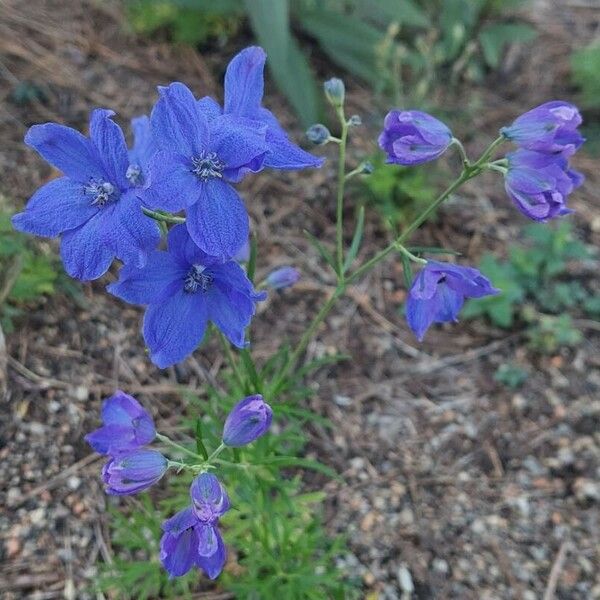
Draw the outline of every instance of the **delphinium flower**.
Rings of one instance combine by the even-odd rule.
[[[115,455],[138,449],[152,442],[157,434],[152,418],[136,399],[118,389],[114,395],[104,401],[101,414],[104,426],[85,436],[85,439],[95,451],[101,454]]]
[[[128,168],[126,176],[133,184],[142,186],[144,184],[150,162],[157,150],[152,134],[150,120],[146,115],[132,118],[131,125],[134,142],[132,148],[129,149],[129,158],[130,164]]]
[[[502,128],[501,133],[504,137],[519,146],[518,150],[506,156],[508,167],[505,180],[505,187],[509,196],[523,214],[536,221],[544,221],[572,212],[566,206],[567,195],[583,183],[583,175],[570,168],[569,159],[585,141],[577,129],[582,121],[580,113],[574,105],[561,101],[552,101],[537,107],[517,118],[511,126]]]
[[[209,120],[189,89],[183,83],[173,83],[167,87],[159,89],[160,97],[152,111],[151,122],[153,138],[159,150],[151,161],[143,198],[151,207],[174,212],[186,210],[186,225],[191,237],[202,250],[212,256],[228,259],[235,255],[247,239],[249,231],[248,215],[242,200],[232,184],[240,182],[247,173],[260,171],[268,149],[265,141],[266,127],[244,118],[222,115]]]
[[[566,205],[567,196],[583,182],[583,175],[569,168],[567,159],[560,155],[553,155],[521,149],[507,155],[508,169],[505,178],[505,187],[508,194],[520,211],[528,217],[537,221],[543,221],[572,212]]]
[[[95,279],[106,273],[114,257],[139,267],[144,265],[149,251],[155,248],[160,238],[158,224],[143,214],[136,184],[132,179],[126,143],[120,127],[112,120],[113,111],[97,109],[91,113],[89,139],[72,128],[53,123],[31,126],[24,141],[64,175],[45,184],[32,196],[23,212],[14,216],[12,221],[16,230],[52,238],[61,235],[61,256],[68,275],[83,280]]]
[[[102,470],[102,477],[105,484],[105,492],[112,495],[130,495],[138,493],[146,489],[158,481],[164,475],[168,468],[168,461],[159,451],[148,449],[140,449],[129,452],[112,456],[104,466]]]
[[[235,116],[248,118],[266,125],[266,140],[268,151],[263,163],[263,167],[279,169],[301,169],[321,166],[324,160],[305,151],[289,140],[287,135],[272,112],[262,106],[262,102],[264,91],[264,69],[266,58],[266,54],[262,48],[253,45],[241,51],[231,60],[227,68],[224,84],[224,102],[223,113]],[[220,106],[209,99],[204,99],[205,106],[212,105],[214,111],[220,111]]]
[[[265,284],[270,288],[274,290],[280,290],[294,285],[300,278],[300,272],[292,266],[285,266],[276,269],[269,273],[265,280]]]
[[[452,264],[433,261],[429,261],[415,278],[408,295],[406,306],[407,323],[420,342],[423,338],[425,333],[432,323],[439,323],[457,321],[457,317],[465,298],[479,298],[484,296],[497,294],[499,291],[491,285],[490,281],[475,268],[463,267]]]
[[[383,130],[379,137],[379,145],[387,154],[387,162],[397,164],[409,166],[421,164],[436,159],[443,154],[452,142],[453,138],[451,131],[444,123],[426,113],[413,110],[408,111],[392,110],[385,117]]]
[[[561,153],[565,156],[570,156],[583,144],[584,140],[577,128],[582,122],[582,118],[576,106],[563,101],[549,101],[525,113],[519,117],[509,126],[501,129],[501,134],[507,139],[523,148],[540,152],[553,154]]]
[[[146,266],[140,270],[126,265],[120,270],[118,282],[107,286],[111,293],[130,303],[147,305],[143,327],[144,338],[152,360],[157,366],[164,368],[179,362],[195,350],[203,338],[208,322],[212,321],[232,343],[239,347],[245,347],[245,331],[255,311],[256,302],[265,298],[267,293],[257,293],[241,267],[233,260],[223,262],[205,253],[196,246],[183,225],[178,225],[169,230],[167,251],[156,251],[150,254]]]
[[[227,556],[226,549],[218,528],[218,519],[231,507],[225,491],[215,475],[208,473],[202,473],[193,482],[190,488],[190,493],[192,505],[181,511],[163,523],[163,534],[160,545],[160,556],[162,564],[171,577],[183,576],[194,566],[201,568],[211,580],[215,578],[222,572]]]
[[[253,395],[245,398],[234,407],[228,416],[224,425],[222,440],[224,444],[230,447],[240,447],[249,444],[266,433],[270,426],[272,421],[272,409],[263,399],[262,395]]]

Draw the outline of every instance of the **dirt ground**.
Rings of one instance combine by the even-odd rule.
[[[310,406],[334,422],[334,435],[315,430],[310,451],[342,472],[344,483],[328,482],[327,524],[331,531],[348,533],[350,553],[339,558],[339,566],[363,578],[365,592],[377,592],[382,599],[399,599],[411,580],[415,599],[544,599],[579,600],[600,599],[600,337],[598,323],[581,322],[586,339],[577,349],[542,358],[525,349],[522,333],[501,331],[480,320],[432,330],[422,345],[417,345],[397,311],[403,300],[401,265],[388,260],[354,288],[325,323],[308,352],[313,356],[332,350],[348,352],[353,360],[317,373],[318,392]],[[110,560],[112,551],[104,513],[106,501],[99,482],[99,458],[91,453],[81,436],[96,425],[100,400],[120,385],[154,408],[162,426],[175,425],[182,384],[200,393],[222,364],[218,354],[205,349],[176,369],[158,370],[145,358],[139,328],[140,311],[106,294],[103,288],[115,275],[82,287],[84,297],[78,304],[57,295],[33,308],[7,339],[7,387],[0,416],[0,598],[84,598],[98,559]],[[117,4],[74,0],[0,0],[0,192],[20,207],[35,188],[52,174],[21,142],[28,125],[53,119],[84,129],[91,107],[112,107],[123,121],[149,110],[156,86],[177,79],[187,82],[198,94],[217,94],[226,61],[244,42],[202,55],[193,50],[136,38],[123,30]],[[254,323],[254,352],[260,358],[268,355],[285,336],[295,340],[332,284],[301,231],[306,228],[322,239],[333,239],[332,161],[320,172],[261,174],[242,189],[260,241],[259,273],[281,264],[297,264],[304,276],[300,284],[264,303]],[[534,46],[511,48],[500,71],[483,88],[454,98],[457,107],[477,92],[482,107],[470,126],[489,136],[526,109],[554,97],[569,99],[568,64],[569,50],[591,39],[600,26],[600,9],[591,2],[535,0],[528,16],[541,34]],[[439,215],[438,223],[418,233],[422,243],[451,246],[475,261],[486,250],[503,254],[525,223],[505,198],[500,180],[490,178],[464,188]],[[584,153],[575,163],[588,179],[572,200],[577,236],[596,247],[600,239],[599,163]],[[373,116],[373,99],[359,83],[348,80],[351,111],[361,114],[368,125],[351,151],[351,161],[373,150],[380,116]],[[492,381],[497,366],[509,360],[531,367],[532,375],[517,393]],[[45,82],[46,101],[19,107],[10,100],[10,91],[22,81]],[[364,257],[383,245],[387,233],[373,212],[366,224]],[[284,102],[270,87],[267,103],[300,140],[300,132]],[[474,154],[486,140],[466,144]],[[216,598],[213,592],[199,592],[197,598]],[[323,76],[337,72],[324,62]],[[598,277],[597,266],[584,276]]]

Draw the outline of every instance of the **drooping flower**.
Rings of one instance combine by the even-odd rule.
[[[576,106],[563,101],[552,101],[543,104],[525,113],[516,119],[511,126],[501,128],[501,135],[523,148],[544,153],[562,153],[566,156],[572,155],[582,144],[584,140],[577,128],[582,122],[582,118]]]
[[[547,154],[522,149],[507,155],[508,169],[505,179],[505,187],[508,195],[522,213],[531,219],[542,222],[572,212],[566,205],[567,196],[583,182],[583,175],[569,168],[567,160],[564,156]]]
[[[53,123],[31,126],[24,141],[65,176],[46,183],[32,196],[23,212],[14,216],[12,220],[15,229],[40,236],[53,237],[61,235],[61,256],[67,273],[76,279],[87,280],[96,279],[105,273],[115,257],[126,263],[142,267],[145,263],[148,252],[155,248],[160,238],[158,224],[143,214],[135,185],[127,178],[129,161],[126,143],[121,129],[112,119],[113,111],[97,109],[91,113],[89,139],[72,128]]]
[[[387,162],[397,164],[409,166],[421,164],[436,159],[444,153],[451,143],[453,138],[451,131],[444,123],[426,113],[412,110],[408,111],[392,110],[387,115],[384,121],[384,128],[379,137],[379,145],[387,154]]]
[[[312,155],[290,141],[285,132],[272,112],[261,106],[264,90],[264,67],[267,55],[261,47],[251,46],[238,53],[230,62],[227,68],[224,85],[224,114],[249,118],[267,126],[266,139],[268,150],[263,166],[268,168],[283,169],[298,169],[319,167],[323,164],[324,159]],[[212,101],[213,112],[216,102]],[[205,100],[207,106],[211,100]],[[220,109],[216,104],[216,110]]]
[[[152,418],[135,398],[119,390],[112,396],[104,401],[102,408],[102,414],[103,426],[84,437],[96,452],[113,456],[130,452],[152,442],[157,434]]]
[[[106,493],[113,495],[132,495],[144,490],[158,482],[167,470],[167,459],[158,451],[146,449],[141,449],[113,457],[103,466],[102,475]]]
[[[276,269],[269,273],[265,281],[268,287],[275,290],[280,290],[291,286],[298,282],[300,278],[300,272],[292,266],[285,266]]]
[[[227,418],[224,427],[222,439],[224,444],[231,447],[240,447],[249,444],[266,433],[270,426],[272,421],[272,409],[263,399],[262,395],[253,395],[245,398],[234,407]]]
[[[493,287],[488,279],[480,273],[477,269],[429,260],[422,270],[416,276],[408,295],[406,306],[407,323],[420,342],[423,338],[425,333],[432,323],[439,323],[457,321],[457,316],[466,298],[479,298],[484,296],[496,294],[500,291]]]
[[[260,171],[268,149],[265,141],[266,127],[244,118],[224,115],[209,120],[189,89],[183,83],[174,83],[167,87],[159,89],[160,97],[151,114],[151,123],[154,140],[159,150],[152,159],[148,171],[147,184],[142,197],[150,207],[175,212],[186,209],[186,226],[193,240],[207,254],[224,259],[233,257],[248,238],[249,228],[248,215],[242,200],[231,184],[239,182],[247,173]]]
[[[245,347],[245,331],[255,311],[256,302],[265,298],[267,293],[257,293],[241,267],[234,261],[221,262],[200,250],[191,239],[184,225],[178,225],[169,230],[167,251],[155,251],[149,255],[147,265],[141,270],[126,265],[121,269],[118,282],[108,286],[109,292],[130,303],[147,305],[143,328],[144,338],[152,360],[161,369],[179,362],[195,350],[203,338],[208,322],[212,321],[232,343],[239,347]]]
[[[218,528],[214,525],[207,524],[199,520],[192,507],[188,507],[164,522],[162,526],[163,534],[160,544],[160,559],[171,578],[184,575],[194,566],[201,568],[210,579],[215,579],[221,572],[226,562],[227,552]]]
[[[208,524],[215,524],[223,514],[229,510],[230,504],[226,491],[214,474],[210,473],[202,473],[194,479],[190,488],[190,494],[193,510],[199,521]]]

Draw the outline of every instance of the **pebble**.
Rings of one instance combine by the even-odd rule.
[[[402,591],[408,594],[412,594],[415,590],[411,574],[406,564],[402,563],[398,569],[397,576],[398,582]]]

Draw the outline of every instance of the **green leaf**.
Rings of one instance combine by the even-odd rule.
[[[245,369],[247,375],[253,387],[253,393],[262,393],[262,382],[257,371],[255,367],[254,362],[249,351],[245,348],[240,350],[240,356]]]
[[[267,51],[268,59],[267,63],[275,81],[280,89],[288,99],[297,113],[303,125],[307,126],[320,120],[321,108],[320,97],[308,62],[291,33],[289,18],[289,0],[245,0],[245,5],[251,25],[259,43]]]
[[[316,471],[321,473],[333,479],[340,480],[344,480],[332,468],[318,461],[306,458],[298,457],[276,456],[261,460],[259,464],[267,466],[288,467],[299,467]]]
[[[247,275],[249,280],[253,283],[255,274],[257,253],[257,239],[255,234],[252,234],[250,241],[250,253],[247,268]]]
[[[312,246],[313,246],[329,266],[337,273],[337,266],[332,254],[323,246],[319,240],[308,231],[304,229],[304,232]]]
[[[507,45],[515,42],[524,43],[531,41],[536,37],[537,33],[533,27],[524,23],[497,23],[484,27],[479,34],[479,39],[485,61],[489,67],[494,68],[498,67],[503,51]]]
[[[365,210],[364,205],[360,205],[358,212],[357,223],[351,245],[345,260],[343,267],[343,271],[346,272],[350,267],[354,261],[359,251],[364,229],[364,224]]]
[[[401,261],[403,266],[403,274],[406,287],[408,291],[411,288],[413,279],[412,265],[410,259],[404,254],[400,254]]]
[[[196,421],[195,438],[196,436],[196,448],[197,454],[201,455],[205,460],[209,459],[208,458],[208,453],[205,446],[203,442],[202,429],[202,422],[199,417]]]
[[[442,248],[438,247],[416,246],[412,246],[407,248],[411,253],[416,254],[439,254],[459,256],[461,255],[461,253],[453,250],[449,250]]]
[[[581,98],[584,105],[591,108],[600,108],[600,42],[595,42],[590,45],[574,53],[571,58],[572,78],[574,82],[581,90]]]
[[[424,10],[420,8],[418,3],[412,0],[357,0],[357,11],[362,17],[375,21],[383,26],[387,26],[391,22],[397,22],[401,25],[416,27],[426,27],[430,26],[430,19]]]

